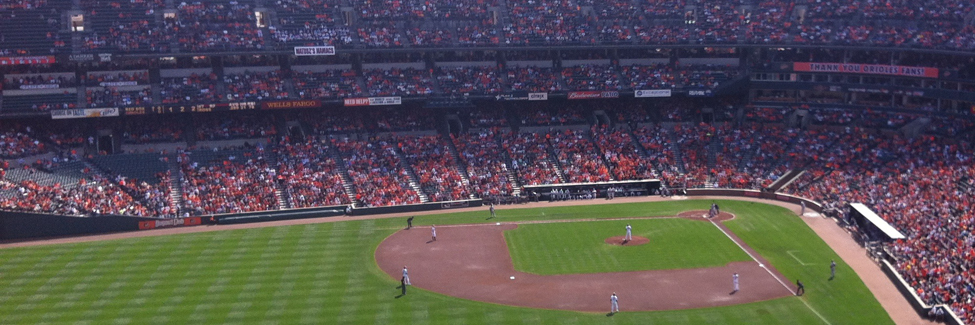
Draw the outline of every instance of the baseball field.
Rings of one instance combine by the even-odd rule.
[[[603,313],[517,307],[458,298],[411,286],[406,296],[401,295],[400,281],[381,269],[376,252],[384,240],[404,234],[405,218],[356,220],[300,225],[234,230],[4,249],[0,250],[0,319],[2,324],[198,324],[221,323],[380,324],[430,323],[471,324],[586,324],[605,323],[638,324],[890,324],[892,320],[852,270],[792,212],[780,207],[751,202],[717,201],[723,210],[736,216],[722,225],[784,276],[790,286],[801,278],[807,294],[719,307],[637,312],[626,310],[610,317]],[[486,208],[482,211],[417,216],[412,234],[429,238],[429,224],[438,225],[438,245],[464,239],[450,237],[455,225],[504,223],[518,228],[504,231],[515,269],[534,274],[563,274],[706,268],[752,260],[731,239],[708,222],[645,218],[673,216],[685,211],[706,210],[713,201],[689,200],[683,201],[497,210],[498,217],[488,220]],[[651,239],[647,245],[634,247],[611,247],[601,240],[608,235],[622,235],[621,222],[634,224],[634,234]],[[411,268],[411,277],[417,281],[438,282]],[[829,280],[829,260],[837,260],[837,277]],[[609,309],[608,295],[600,292],[599,296]],[[628,221],[599,221],[618,218],[635,218]],[[746,281],[741,291],[750,290]]]

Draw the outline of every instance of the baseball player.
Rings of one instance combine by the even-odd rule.
[[[625,241],[627,242],[632,240],[632,228],[630,224],[627,224],[626,228],[626,234],[624,240]]]
[[[407,220],[407,227],[406,229],[408,230],[412,228],[412,222],[415,216],[410,216]]]
[[[616,312],[619,312],[618,301],[618,297],[615,292],[611,295],[611,310],[610,314],[612,314]]]
[[[435,224],[431,226],[432,237],[432,241],[436,241],[437,239]]]
[[[800,215],[803,216],[804,216],[806,208],[805,202],[804,201],[800,201],[801,206],[801,210]]]
[[[410,278],[409,280],[408,270],[406,266],[405,265],[402,271],[402,283],[406,285],[411,285]]]
[[[739,290],[739,277],[738,273],[734,273],[733,276],[733,292],[738,292]]]
[[[835,276],[836,269],[836,265],[835,260],[831,260],[830,268],[831,272],[830,280],[832,280]]]
[[[495,218],[496,216],[494,203],[491,203],[489,210],[490,210],[491,218]]]
[[[803,295],[805,291],[804,289],[804,285],[801,281],[797,279],[796,286],[797,284],[796,295],[799,296]]]
[[[406,288],[407,286],[405,282],[405,279],[401,279],[401,295],[404,296],[407,294]]]

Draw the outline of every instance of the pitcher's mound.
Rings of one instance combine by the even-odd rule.
[[[646,244],[650,241],[648,238],[637,236],[632,236],[632,240],[624,242],[624,236],[616,236],[614,237],[610,237],[605,239],[605,243],[612,245],[630,246],[634,246]]]

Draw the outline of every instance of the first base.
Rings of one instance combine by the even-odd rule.
[[[510,276],[510,279],[513,280],[515,279],[515,276]]]
[[[502,224],[499,222],[498,222],[495,224],[499,226]]]

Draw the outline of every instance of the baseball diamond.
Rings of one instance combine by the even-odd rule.
[[[410,263],[422,267],[418,272],[427,275],[423,281],[416,281],[417,287],[452,296],[481,301],[518,306],[595,312],[605,309],[600,293],[614,291],[627,298],[627,311],[642,311],[699,308],[731,305],[790,296],[794,293],[780,282],[784,277],[773,270],[769,271],[759,265],[769,265],[763,261],[731,262],[718,267],[558,275],[539,275],[516,270],[504,240],[504,232],[534,225],[511,223],[500,225],[462,225],[449,228],[437,244],[424,243],[424,237],[409,231],[400,231],[384,240],[375,254],[379,267],[392,276],[398,271],[396,265]],[[727,282],[721,276],[739,272],[749,283],[748,290],[731,294],[727,290]],[[648,254],[644,259],[663,259],[667,257]],[[588,238],[594,243],[603,242],[598,238]],[[508,276],[514,276],[516,280],[511,282]],[[680,244],[693,245],[692,241]]]

